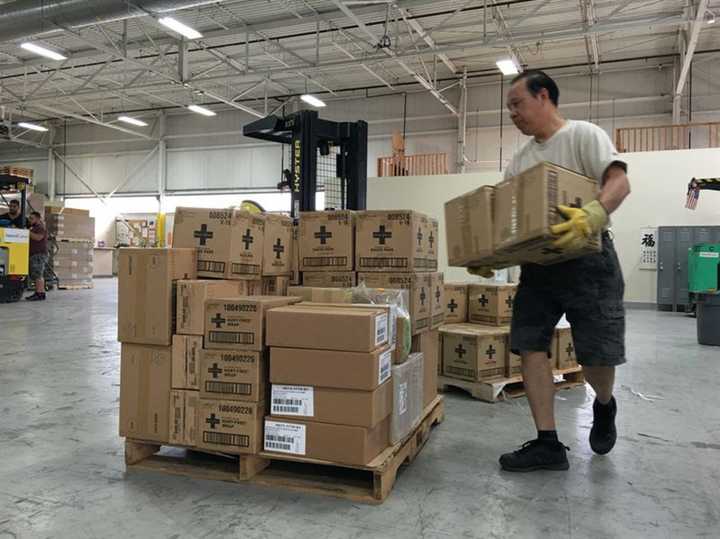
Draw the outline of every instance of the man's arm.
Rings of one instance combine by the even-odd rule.
[[[614,212],[631,192],[629,181],[623,167],[616,165],[610,165],[604,174],[603,186],[598,197],[599,201],[605,209],[608,215]]]
[[[40,241],[44,239],[46,234],[42,233],[37,233],[30,231],[29,234],[30,238],[35,241]]]

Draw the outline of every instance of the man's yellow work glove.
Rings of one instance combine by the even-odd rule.
[[[599,201],[593,200],[581,208],[570,207],[562,205],[558,205],[559,212],[568,219],[567,221],[551,226],[551,232],[555,235],[561,237],[553,243],[553,247],[563,248],[571,246],[580,246],[592,235],[602,230],[604,226],[608,223],[608,213]]]
[[[492,278],[494,275],[494,271],[491,267],[480,266],[478,267],[470,267],[466,270],[472,275],[487,278]]]

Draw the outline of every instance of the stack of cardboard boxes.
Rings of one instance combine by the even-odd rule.
[[[355,234],[356,212],[343,210],[341,211],[315,212],[304,212],[300,215],[298,231],[299,253],[298,265],[302,276],[302,284],[307,287],[332,288],[349,288],[357,285],[357,274],[355,270]]]
[[[90,217],[88,210],[77,209],[48,206],[45,210],[45,218],[48,235],[54,237],[57,243],[57,252],[51,257],[50,264],[57,277],[61,287],[92,287],[95,232],[94,219]]]

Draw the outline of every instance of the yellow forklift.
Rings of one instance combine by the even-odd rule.
[[[29,259],[29,231],[25,228],[16,228],[7,220],[3,220],[0,215],[0,303],[18,302],[22,297],[27,283]],[[26,223],[27,189],[31,182],[30,177],[17,175],[17,170],[0,169],[0,203],[9,207],[9,201],[14,199],[19,201],[21,222]]]

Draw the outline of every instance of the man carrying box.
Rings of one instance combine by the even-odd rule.
[[[523,264],[518,290],[514,301],[511,332],[511,349],[522,356],[522,370],[527,394],[538,433],[537,439],[524,444],[521,449],[500,456],[501,467],[506,471],[565,470],[569,467],[565,446],[558,440],[554,416],[554,389],[551,365],[548,358],[554,328],[564,312],[570,322],[578,361],[582,365],[585,377],[597,394],[593,406],[594,420],[590,435],[590,445],[597,454],[607,454],[613,447],[617,437],[615,423],[617,407],[613,394],[615,367],[625,362],[624,334],[625,326],[623,301],[624,283],[612,240],[606,228],[609,222],[609,214],[617,209],[630,191],[625,162],[620,161],[610,139],[602,129],[588,122],[565,120],[558,112],[559,91],[555,82],[542,71],[526,71],[513,80],[507,99],[512,121],[523,134],[533,137],[512,159],[505,171],[505,177],[510,178],[541,162],[547,161],[596,179],[601,183],[599,197],[580,208],[558,206],[567,221],[552,227],[552,233],[559,236],[554,245],[558,247],[580,247],[598,232],[602,232],[602,251],[550,266]],[[487,276],[492,274],[492,268],[471,268],[471,273]]]

